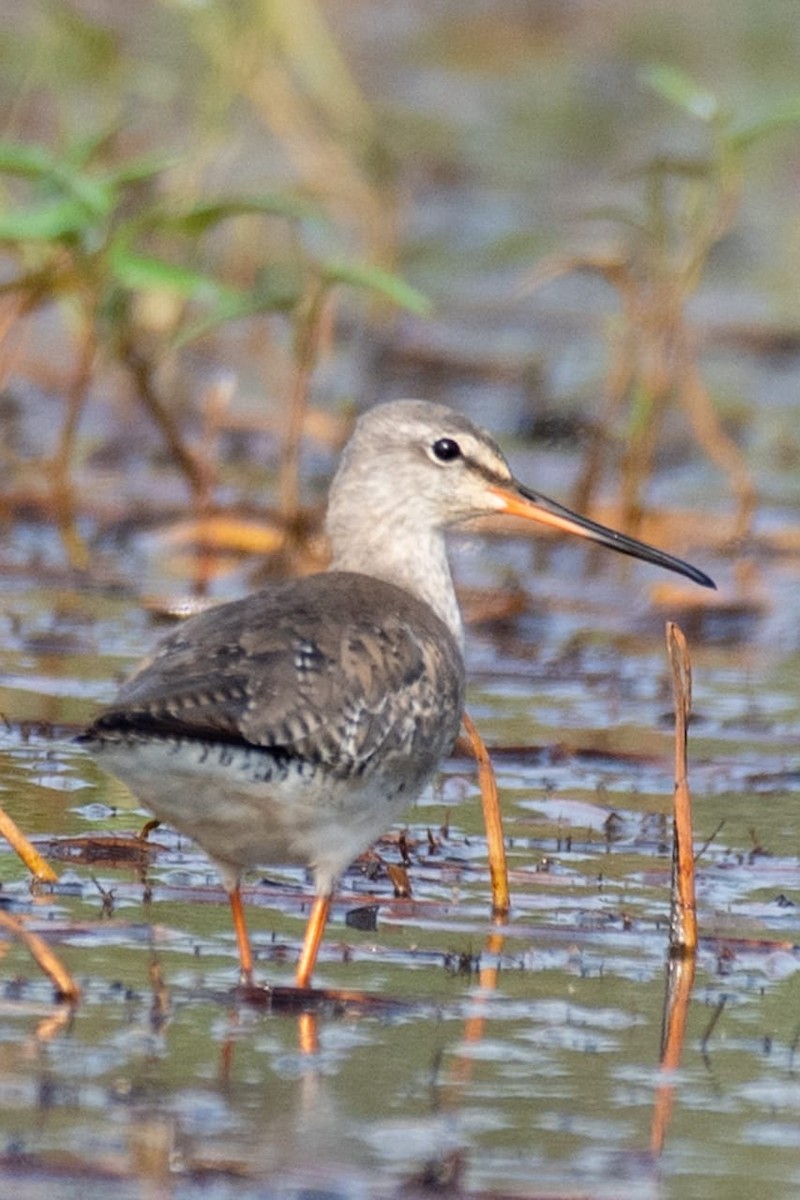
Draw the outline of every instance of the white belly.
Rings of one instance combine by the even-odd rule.
[[[233,885],[241,870],[281,863],[307,864],[313,871],[318,892],[329,891],[346,867],[387,829],[417,796],[427,780],[415,781],[415,788],[399,792],[393,781],[377,777],[339,779],[308,763],[281,767],[261,751],[193,741],[141,740],[105,743],[93,748],[99,763],[121,779],[156,817],[190,837],[218,864],[227,885]]]

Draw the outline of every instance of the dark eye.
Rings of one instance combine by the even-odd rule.
[[[459,444],[453,439],[447,437],[443,437],[433,443],[432,450],[434,457],[441,462],[449,462],[461,457],[461,450]]]

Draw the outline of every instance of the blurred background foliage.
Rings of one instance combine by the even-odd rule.
[[[610,479],[621,479],[619,520],[636,530],[651,502],[651,477],[676,452],[711,460],[725,473],[734,502],[725,535],[738,546],[749,533],[764,482],[757,450],[778,450],[787,469],[800,457],[799,436],[762,420],[731,366],[737,354],[792,355],[797,350],[796,285],[800,232],[792,198],[798,166],[797,24],[792,3],[643,3],[534,0],[402,5],[326,0],[149,0],[125,7],[105,0],[58,0],[21,6],[1,2],[0,361],[5,512],[10,516],[35,508],[57,523],[72,565],[89,565],[89,541],[154,500],[150,482],[118,485],[121,473],[144,480],[160,461],[188,485],[195,518],[240,504],[276,472],[277,524],[261,548],[282,547],[307,530],[299,503],[298,462],[305,431],[325,447],[339,445],[347,426],[330,417],[354,404],[411,391],[458,404],[497,429],[580,445],[584,459],[572,482],[577,504],[592,507]],[[171,512],[187,503],[166,484],[159,506]],[[248,529],[226,525],[224,538],[247,543]]]

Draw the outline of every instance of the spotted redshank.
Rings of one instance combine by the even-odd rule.
[[[155,815],[195,840],[216,864],[230,898],[244,980],[251,980],[253,963],[240,894],[241,873],[251,868],[300,862],[312,870],[316,893],[296,974],[298,987],[309,986],[337,880],[349,863],[372,844],[419,795],[455,741],[464,707],[463,629],[445,548],[445,528],[477,515],[510,513],[583,537],[713,587],[710,577],[679,559],[576,514],[516,482],[498,445],[487,433],[447,407],[409,399],[378,406],[361,417],[343,455],[330,491],[326,525],[333,555],[329,570],[315,576],[275,583],[246,598],[215,607],[182,623],[139,667],[83,737],[104,767],[123,780]]]

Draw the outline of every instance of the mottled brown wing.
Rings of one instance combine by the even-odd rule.
[[[246,743],[317,763],[346,775],[366,771],[379,753],[385,771],[394,757],[421,756],[420,768],[447,753],[456,735],[463,707],[463,667],[460,652],[448,630],[427,605],[389,584],[350,573],[331,573],[278,584],[243,600],[217,607],[180,625],[124,685],[114,703],[98,718],[88,736],[100,737],[126,732]]]

